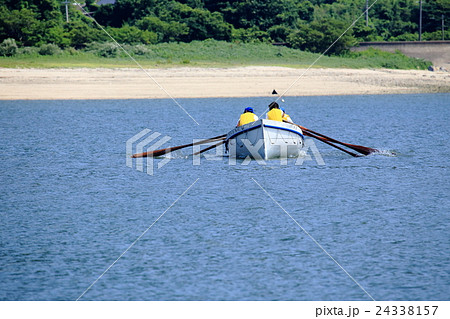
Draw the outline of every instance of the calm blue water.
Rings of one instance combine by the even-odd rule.
[[[75,300],[142,234],[149,229],[83,296],[80,300],[370,300],[369,296],[289,217],[287,212],[376,300],[448,300],[450,288],[449,231],[450,155],[449,146],[450,94],[427,95],[343,96],[286,98],[285,109],[297,123],[343,141],[378,148],[398,156],[376,155],[363,158],[353,158],[320,142],[315,142],[326,165],[319,165],[313,158],[299,166],[291,159],[286,166],[275,160],[263,166],[253,161],[248,165],[229,165],[229,159],[216,156],[194,166],[191,159],[178,155],[151,176],[126,166],[126,141],[145,127],[173,138],[167,145],[188,144],[194,138],[205,138],[225,133],[234,126],[243,107],[252,106],[261,113],[272,98],[184,99],[178,100],[198,122],[198,126],[170,100],[26,101],[0,101],[1,174],[0,195],[0,300]],[[284,208],[286,213],[259,187],[257,182]],[[178,197],[196,181],[183,197]],[[166,211],[159,221],[148,229]]]

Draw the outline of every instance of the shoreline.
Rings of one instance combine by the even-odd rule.
[[[214,68],[188,68],[146,69],[144,73],[141,69],[90,69],[84,68],[50,69],[16,69],[0,68],[0,100],[79,100],[102,99],[140,99],[187,98],[255,97],[270,96],[273,89],[285,96],[355,95],[378,94],[450,93],[450,73],[411,70],[371,69],[299,69],[284,67],[248,66],[246,67]]]

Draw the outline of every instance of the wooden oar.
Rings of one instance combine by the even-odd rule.
[[[181,149],[211,142],[221,139],[223,139],[224,140],[227,134],[223,134],[223,135],[218,136],[207,139],[193,143],[162,149],[146,152],[132,155],[132,158],[149,157],[154,157],[161,156],[168,153]]]
[[[315,138],[325,143],[342,151],[354,157],[360,157],[361,155],[356,154],[340,147],[332,143],[326,139],[322,137],[315,135],[305,130],[304,132],[303,132],[305,136],[307,136]]]
[[[314,134],[323,138],[331,142],[339,144],[345,146],[358,152],[365,155],[368,155],[375,152],[380,152],[376,149],[367,147],[364,146],[351,144],[342,142],[322,134],[311,130],[304,127],[296,124],[299,127],[304,131]]]
[[[358,152],[365,155],[368,155],[375,152],[380,152],[376,149],[367,147],[364,146],[351,144],[342,142],[309,129],[300,125],[294,123],[290,123],[302,129],[302,130],[307,136],[309,135],[305,133],[314,134],[310,136],[320,140],[324,142],[326,141],[336,143],[345,146]],[[339,149],[348,153],[353,156],[354,153],[349,152],[341,148],[340,148],[333,144],[333,147],[335,147]],[[330,145],[332,144],[326,143]]]
[[[218,143],[217,143],[206,148],[193,154],[194,156],[197,155],[198,155],[209,150],[217,147],[225,143],[225,139],[223,139],[223,140]]]

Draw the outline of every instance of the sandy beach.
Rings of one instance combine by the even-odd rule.
[[[16,69],[0,68],[0,100],[22,100],[89,99],[135,99],[158,98],[193,98],[269,96],[274,88],[281,94],[288,96],[383,94],[428,93],[450,92],[450,73],[442,72],[376,69],[297,69],[281,67],[249,66],[251,67],[221,68],[186,68],[152,69],[145,70],[137,69]]]

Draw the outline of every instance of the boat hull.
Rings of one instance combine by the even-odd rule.
[[[242,158],[265,159],[263,160],[281,158],[298,157],[304,144],[304,138],[302,130],[295,125],[288,123],[263,119],[235,128],[228,133],[226,139],[226,150],[230,157]]]

